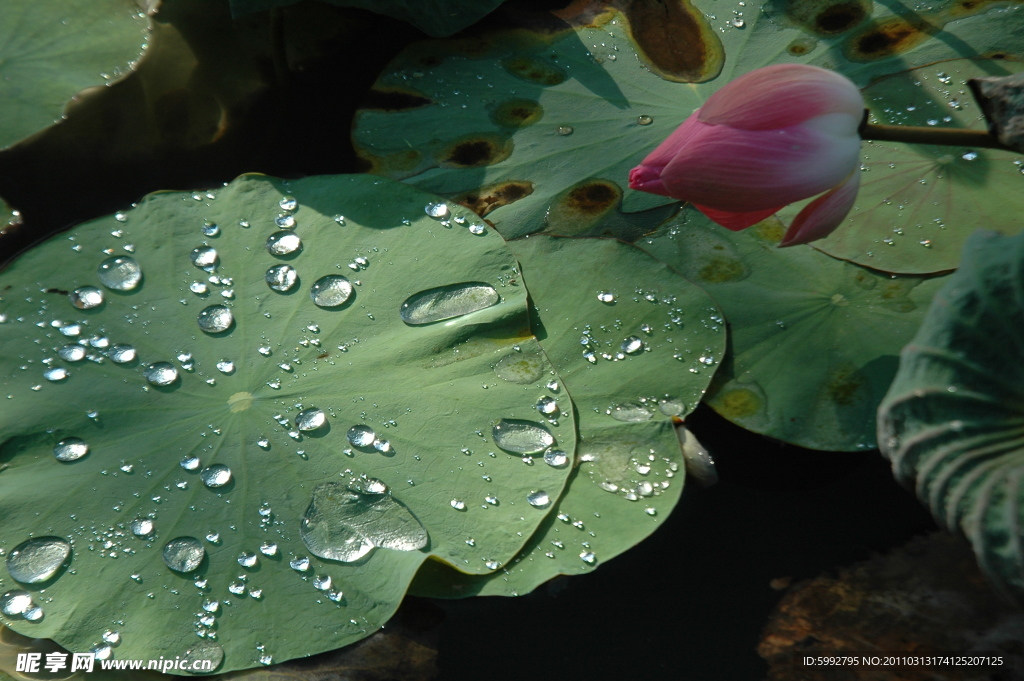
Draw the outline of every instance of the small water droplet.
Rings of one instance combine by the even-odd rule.
[[[533,422],[501,419],[492,429],[492,437],[495,444],[503,450],[520,454],[533,454],[543,451],[554,444],[554,437],[543,427]]]
[[[310,288],[310,296],[316,306],[328,308],[341,306],[350,298],[353,288],[349,280],[345,277],[338,275],[328,275],[317,280]]]
[[[59,382],[68,378],[70,374],[64,367],[53,367],[43,371],[43,377],[47,380],[53,382]]]
[[[256,566],[258,562],[258,556],[252,552],[243,552],[238,556],[237,561],[241,566],[249,568]]]
[[[426,214],[431,217],[437,219],[442,219],[448,216],[449,212],[449,209],[447,204],[443,202],[432,203],[434,202],[426,204],[425,209]]]
[[[385,439],[375,439],[373,443],[373,448],[379,452],[386,454],[390,452],[392,448],[389,441]]]
[[[596,563],[596,555],[592,552],[588,551],[584,551],[579,554],[579,558],[589,565],[592,565]]]
[[[22,590],[11,590],[0,596],[0,612],[8,616],[20,616],[25,614],[33,605],[33,599],[29,592]]]
[[[74,307],[80,309],[92,309],[97,307],[103,303],[104,297],[102,290],[91,286],[84,286],[76,289],[69,294],[69,300]]]
[[[292,215],[280,215],[275,219],[275,223],[279,228],[284,229],[292,229],[295,227],[296,223],[295,217]]]
[[[271,267],[267,271],[265,275],[265,280],[271,289],[277,291],[287,291],[294,287],[298,279],[297,271],[290,265],[285,264]]]
[[[269,542],[265,542],[261,544],[259,551],[263,554],[267,556],[272,556],[276,555],[278,551],[278,547],[276,543]]]
[[[564,125],[562,126],[558,126],[556,130],[557,134],[561,136],[567,136],[573,134],[574,130],[571,126]]]
[[[200,465],[200,458],[193,456],[187,456],[181,460],[180,465],[183,469],[190,471],[194,471],[198,469]]]
[[[318,575],[314,577],[313,584],[314,588],[324,591],[329,590],[332,585],[332,578],[328,575]]]
[[[201,229],[202,234],[209,237],[216,237],[220,234],[220,229],[218,225],[209,221],[205,221]]]
[[[109,357],[115,363],[122,364],[129,363],[135,360],[137,355],[135,348],[130,345],[124,344],[114,345],[110,350]]]
[[[75,362],[80,361],[86,357],[86,350],[83,346],[75,344],[62,347],[58,351],[58,355],[63,359],[70,362]]]
[[[197,317],[197,322],[201,330],[207,333],[219,333],[228,330],[232,325],[234,321],[232,312],[228,307],[221,305],[213,305],[205,308],[201,311]]]
[[[28,584],[44,582],[55,576],[71,555],[71,544],[59,537],[48,536],[27,540],[12,549],[6,561],[9,574],[16,581]]]
[[[556,399],[549,396],[544,396],[539,399],[535,405],[535,408],[541,413],[548,416],[559,413],[559,407]]]
[[[202,561],[205,554],[205,550],[199,540],[190,536],[176,538],[168,542],[163,549],[162,556],[165,563],[171,570],[184,573],[191,572],[197,569]]]
[[[146,380],[151,384],[157,386],[167,386],[173,384],[178,378],[178,371],[168,362],[157,362],[149,365],[144,371],[143,374]]]
[[[310,560],[306,557],[299,557],[294,559],[289,562],[290,567],[294,570],[301,572],[308,570],[310,565]]]
[[[451,507],[456,510],[461,511],[466,510],[466,505],[464,501],[459,499],[454,498],[449,501]]]
[[[376,439],[376,435],[370,426],[363,425],[357,425],[350,428],[347,433],[347,438],[352,445],[358,447],[368,447],[372,445]]]
[[[235,372],[236,368],[234,362],[226,359],[222,359],[216,363],[216,368],[223,373],[229,375]]]
[[[53,453],[56,459],[63,462],[68,462],[77,460],[87,455],[89,451],[89,445],[82,439],[75,437],[69,437],[61,440],[54,446]]]
[[[200,474],[201,479],[206,486],[212,488],[222,487],[230,482],[232,475],[230,468],[223,464],[214,464],[203,469]]]
[[[302,246],[301,240],[298,235],[293,232],[287,231],[281,231],[271,234],[266,241],[266,248],[271,255],[280,256],[288,255],[297,252]]]
[[[142,272],[140,266],[133,258],[126,256],[110,257],[101,262],[98,269],[99,278],[102,284],[108,288],[114,290],[128,291],[136,288],[142,280]]]
[[[644,343],[642,339],[636,336],[630,336],[623,340],[620,347],[623,352],[630,355],[635,355],[644,351]]]
[[[207,246],[194,248],[190,254],[190,261],[197,267],[210,271],[216,266],[218,259],[218,253],[214,248]]]
[[[527,500],[530,505],[536,508],[547,508],[551,503],[551,499],[545,490],[531,491],[527,496]]]
[[[741,17],[735,17],[730,21],[730,25],[736,28],[741,28],[741,29],[745,27],[745,22]]]
[[[610,304],[615,302],[615,295],[609,292],[603,291],[596,294],[599,301]]]
[[[478,235],[482,235],[486,233],[486,227],[484,224],[474,223],[469,225],[468,230],[471,234]]]
[[[138,518],[131,522],[130,528],[133,534],[138,537],[145,537],[150,535],[154,532],[155,526],[152,520],[144,518]]]
[[[637,119],[637,123],[642,126],[650,125],[653,121],[653,117],[646,115],[640,115]]]
[[[295,211],[298,206],[297,200],[292,196],[288,196],[286,195],[280,200],[279,205],[282,210],[289,211]]]
[[[325,413],[320,408],[308,408],[299,412],[295,418],[295,425],[301,431],[313,431],[323,426],[327,421]]]
[[[558,468],[565,466],[568,461],[568,456],[566,452],[562,450],[552,449],[544,453],[544,462],[551,466]]]

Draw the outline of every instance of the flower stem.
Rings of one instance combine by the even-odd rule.
[[[997,138],[986,131],[931,127],[927,126],[902,126],[867,123],[866,116],[859,129],[860,137],[865,140],[891,141],[915,144],[922,144],[999,149],[1009,151],[1016,151],[1000,143]]]

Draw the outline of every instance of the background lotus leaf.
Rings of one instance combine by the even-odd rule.
[[[1023,347],[1019,331],[1024,323],[1024,234],[1008,237],[981,230],[968,239],[960,268],[937,294],[916,336],[901,354],[899,371],[879,410],[879,440],[883,453],[891,459],[895,477],[913,488],[938,521],[950,529],[958,528],[968,537],[983,570],[1004,591],[1020,601],[1024,595],[1024,565],[1020,529],[1024,514],[1024,493],[1021,482],[1024,471],[1024,401],[1021,372]]]
[[[19,2],[3,3],[0,7],[0,65],[0,148],[6,147],[57,121],[69,100],[77,93],[89,87],[101,85],[126,73],[144,49],[149,22],[134,0],[37,0],[31,3]]]
[[[893,276],[837,260],[808,247],[776,248],[785,228],[774,218],[740,233],[720,228],[691,207],[686,209],[655,237],[642,240],[638,245],[698,284],[704,286],[722,310],[730,330],[727,353],[705,399],[719,414],[749,430],[812,449],[835,450],[871,449],[875,447],[875,412],[895,373],[898,352],[916,330],[932,297],[942,283],[941,277]]]
[[[526,501],[538,489],[557,500],[570,470],[526,465],[494,444],[492,428],[507,419],[536,423],[533,441],[575,451],[575,425],[570,404],[558,422],[543,422],[534,406],[546,380],[504,381],[491,368],[517,347],[537,354],[516,262],[499,236],[461,208],[444,220],[426,215],[448,210],[422,191],[370,176],[313,177],[289,183],[261,176],[244,176],[220,191],[152,194],[133,210],[87,223],[19,257],[0,277],[0,374],[7,399],[0,424],[0,472],[4,487],[0,546],[8,557],[29,537],[53,537],[72,546],[69,565],[39,584],[18,584],[10,561],[0,591],[28,590],[45,615],[40,621],[8,616],[6,624],[24,635],[52,638],[73,651],[102,648],[105,629],[119,630],[118,658],[174,657],[201,643],[223,649],[223,671],[334,649],[373,633],[395,610],[416,570],[429,553],[467,572],[487,573],[513,558],[548,512]],[[323,504],[314,520],[334,529],[353,528],[377,543],[420,551],[379,548],[349,564],[318,558],[299,534],[315,492],[328,483],[360,489],[357,507]],[[410,325],[400,316],[404,300],[424,290],[460,291],[467,282],[494,289],[491,297],[476,295],[440,322]],[[167,543],[182,536],[198,539],[206,555],[193,572],[172,572],[161,558]],[[101,261],[132,257],[143,273],[135,289],[101,288]],[[324,308],[310,297],[325,276],[347,276],[353,292],[347,301]],[[102,289],[103,303],[85,310],[74,306],[68,296],[83,285]],[[272,290],[265,278],[268,268],[292,267],[298,278],[289,290]],[[226,306],[234,316],[226,331],[198,325],[212,306]],[[77,437],[89,446],[86,456],[70,462],[55,461],[55,449]],[[356,425],[366,425],[377,434],[373,446],[355,446],[346,435]],[[145,377],[161,361],[178,374],[168,385],[154,385]],[[266,244],[297,236],[303,245],[290,254],[273,255]],[[307,431],[299,416],[319,408],[326,423]],[[206,486],[220,464],[230,467],[231,480],[219,486]],[[477,501],[496,494],[502,505],[483,511]],[[308,570],[289,567],[293,558],[310,558]],[[123,353],[129,343],[137,356],[128,361]]]
[[[630,548],[655,530],[673,509],[683,488],[684,460],[672,422],[695,409],[724,349],[725,330],[713,301],[701,290],[637,248],[611,240],[568,239],[534,236],[509,243],[523,267],[523,276],[537,309],[535,328],[542,347],[562,380],[560,395],[569,396],[578,412],[580,439],[567,491],[518,557],[496,574],[483,577],[461,575],[428,562],[412,584],[415,593],[444,597],[525,594],[556,575],[582,573]],[[634,339],[641,340],[643,347],[624,353]],[[603,302],[598,294],[615,299]]]

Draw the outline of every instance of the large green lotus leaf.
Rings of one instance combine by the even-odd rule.
[[[223,671],[334,649],[374,632],[395,610],[416,570],[428,555],[473,573],[486,573],[511,560],[547,514],[544,504],[527,503],[534,491],[559,498],[569,469],[521,464],[521,453],[553,446],[575,451],[575,424],[569,399],[563,398],[564,417],[544,424],[534,405],[545,380],[531,375],[514,382],[499,379],[492,367],[516,350],[539,354],[512,254],[499,236],[462,208],[435,219],[448,209],[418,189],[370,176],[319,176],[289,183],[261,176],[244,176],[220,191],[150,195],[136,209],[85,224],[26,253],[0,276],[0,365],[5,401],[0,427],[1,548],[9,558],[0,591],[26,590],[43,610],[42,620],[9,616],[4,623],[24,635],[51,638],[73,651],[89,650],[109,627],[121,632],[117,658],[145,659],[185,654],[224,655]],[[39,583],[23,583],[41,568],[18,568],[16,552],[44,568],[71,544],[70,565]],[[99,306],[79,310],[70,300],[85,286],[98,287],[105,298]],[[141,280],[130,290],[131,261],[100,272],[107,259],[131,257],[141,270]],[[195,570],[173,557],[200,545],[205,555]],[[274,291],[265,279],[271,267],[282,287],[295,275],[293,288]],[[503,504],[483,512],[476,502],[492,493]],[[297,235],[302,248],[274,256],[266,244],[280,251]],[[88,445],[86,456],[63,463],[54,455],[79,453]],[[218,329],[225,308],[234,315],[226,331]],[[289,562],[305,556],[310,568],[294,570]],[[44,543],[17,548],[32,536]],[[349,439],[355,425],[365,438]]]
[[[899,371],[879,410],[878,437],[883,453],[891,459],[896,477],[915,488],[921,501],[928,505],[936,519],[950,529],[960,528],[971,542],[980,565],[997,585],[1020,601],[1024,596],[1024,553],[1021,530],[1024,519],[1024,363],[1024,344],[1019,331],[1024,327],[1024,234],[1008,237],[981,230],[968,238],[960,268],[937,294],[917,334],[901,353]]]
[[[475,23],[499,6],[505,0],[324,0],[331,4],[343,7],[354,7],[371,11],[408,22],[432,36],[439,37],[451,35]],[[232,13],[237,16],[294,4],[299,0],[230,0]]]
[[[75,94],[86,88],[103,84],[129,70],[132,64],[142,54],[149,22],[134,0],[36,0],[32,2],[5,2],[0,5],[0,142],[0,148],[6,147],[55,122],[60,118],[65,105]]]
[[[628,171],[723,84],[752,69],[783,61],[815,64],[842,71],[862,87],[878,78],[941,59],[988,53],[1020,44],[1024,7],[950,2],[913,23],[879,4],[805,1],[748,9],[716,0],[695,3],[633,3],[627,16],[608,10],[586,25],[550,33],[515,30],[411,45],[388,67],[376,83],[374,100],[357,115],[352,140],[373,172],[404,179],[458,201],[486,217],[508,238],[539,231],[568,235],[590,232],[600,221],[623,222],[634,232],[645,211],[670,200],[626,188]],[[996,72],[1008,71],[992,62],[983,67]],[[942,263],[917,269],[950,269]],[[670,49],[685,42],[692,50]]]
[[[875,448],[875,412],[896,371],[898,352],[915,332],[934,293],[941,286],[942,277],[891,276],[839,260],[808,247],[776,248],[784,230],[777,220],[765,221],[743,232],[731,232],[716,225],[691,208],[667,225],[663,234],[640,242],[641,246],[707,290],[722,309],[730,329],[728,351],[705,399],[718,413],[744,428],[811,449],[855,450]]]
[[[635,247],[609,240],[556,239],[539,235],[511,242],[536,308],[538,336],[562,383],[556,397],[569,396],[578,412],[580,437],[568,489],[516,559],[493,576],[477,577],[456,573],[429,561],[417,576],[413,592],[440,597],[523,594],[555,576],[583,573],[627,550],[653,532],[674,507],[683,488],[684,458],[672,421],[689,413],[700,400],[714,371],[714,360],[724,351],[725,333],[717,308],[705,292]],[[597,295],[612,294],[615,300],[603,303]]]
[[[1010,234],[1021,230],[1020,214],[1024,213],[1024,165],[1019,155],[993,150],[867,141],[863,149],[860,192],[849,216],[831,236],[813,245],[834,256],[890,272],[925,273],[955,269],[965,240],[979,226]],[[1024,64],[1002,60],[961,59],[942,62],[884,78],[863,90],[875,121],[892,124],[985,129],[984,120],[966,85],[966,79],[997,73],[1019,72]],[[788,221],[796,214],[796,207],[789,207],[779,215]]]

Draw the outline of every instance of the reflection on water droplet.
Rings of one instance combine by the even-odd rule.
[[[544,453],[544,462],[553,467],[559,468],[565,466],[569,460],[566,452],[561,450],[552,449]]]
[[[298,277],[297,271],[291,266],[286,264],[274,266],[268,269],[265,275],[265,280],[271,289],[277,291],[288,291],[296,284]]]
[[[442,202],[438,202],[436,203],[430,203],[426,204],[425,209],[426,214],[431,217],[437,219],[441,219],[445,217],[449,214],[449,209],[446,203]]]
[[[218,260],[218,256],[217,252],[214,248],[207,246],[194,248],[190,254],[190,259],[194,266],[210,270],[214,268]]]
[[[197,322],[201,330],[208,333],[219,333],[227,330],[233,325],[233,315],[231,311],[228,307],[221,305],[213,305],[205,308],[201,311],[197,317]]]
[[[334,482],[321,484],[314,488],[312,500],[304,516],[300,529],[303,542],[312,553],[322,558],[347,562],[355,561],[369,553],[374,547],[404,551],[414,551],[426,546],[428,538],[426,530],[407,508],[388,493],[381,494],[369,493],[357,487]]]
[[[91,309],[97,307],[103,303],[104,298],[103,293],[100,289],[90,286],[85,286],[76,289],[69,294],[69,299],[72,305],[79,309]]]
[[[89,450],[89,445],[82,439],[75,437],[70,437],[60,440],[54,447],[53,452],[55,457],[58,461],[67,462],[78,460],[88,454]]]
[[[341,275],[328,275],[317,280],[310,288],[310,296],[316,306],[328,308],[340,306],[348,300],[352,293],[353,288],[349,280]]]
[[[295,423],[297,428],[301,431],[312,431],[317,429],[324,425],[327,421],[325,413],[321,409],[315,408],[309,408],[299,412],[296,416]]]
[[[142,279],[142,272],[140,266],[133,258],[126,256],[110,257],[100,263],[98,273],[101,283],[109,289],[126,291],[135,289],[140,283]]]
[[[280,231],[272,234],[266,239],[266,248],[271,255],[280,256],[291,254],[299,250],[302,246],[301,240],[298,235],[290,231]]]
[[[405,323],[411,325],[421,325],[465,315],[493,306],[501,300],[494,287],[481,283],[463,283],[426,290],[412,295],[403,302],[400,308],[400,316]]]
[[[647,126],[653,123],[653,118],[648,115],[641,115],[637,117],[637,123],[642,126]]]
[[[540,452],[554,444],[554,438],[548,430],[538,424],[527,421],[501,419],[492,429],[492,436],[495,444],[503,450],[520,454],[532,454]]]
[[[527,500],[530,505],[536,508],[547,508],[551,502],[549,495],[543,490],[530,492],[527,496]]]
[[[140,518],[133,521],[130,526],[133,534],[138,537],[145,537],[152,534],[155,528],[154,523],[150,519]]]
[[[558,135],[562,136],[566,136],[571,135],[574,131],[573,127],[569,126],[559,126],[556,131]]]
[[[165,386],[173,384],[178,378],[178,373],[174,366],[167,362],[158,362],[149,365],[144,371],[143,375],[150,384],[158,386]]]
[[[198,539],[188,536],[184,536],[169,541],[163,549],[162,556],[165,563],[171,570],[185,573],[194,571],[198,568],[205,554],[205,550]]]
[[[201,479],[206,486],[212,488],[222,487],[230,482],[232,475],[230,468],[223,464],[214,464],[203,469],[200,474]]]
[[[46,581],[53,577],[67,562],[71,554],[71,544],[59,537],[48,536],[28,540],[15,547],[7,557],[7,568],[11,577],[18,582],[32,584]]]
[[[350,428],[347,433],[347,438],[352,445],[358,447],[369,447],[374,443],[376,436],[374,432],[369,426],[363,425],[357,425]]]
[[[114,363],[123,364],[131,362],[135,360],[137,355],[136,350],[131,345],[123,344],[119,344],[113,346],[110,350],[109,357]]]
[[[0,596],[0,612],[8,616],[15,616],[24,615],[33,605],[33,601],[30,593],[23,590],[11,590]]]

